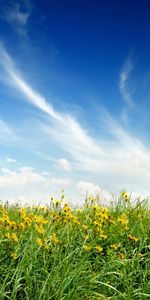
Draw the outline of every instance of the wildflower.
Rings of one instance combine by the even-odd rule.
[[[104,249],[100,246],[98,245],[94,248],[96,248],[97,252],[101,253],[103,250]]]
[[[93,223],[96,227],[101,228],[102,227],[102,223],[100,221],[98,222],[99,221],[94,221]],[[101,230],[100,228],[99,230]]]
[[[52,244],[59,244],[60,242],[55,233],[53,233],[51,237],[50,237],[52,242],[54,243]]]
[[[118,255],[121,260],[124,260],[125,258],[125,254],[121,252],[119,252]]]
[[[123,225],[127,225],[128,221],[127,216],[123,213],[118,219],[119,222]]]
[[[139,240],[140,239],[131,235],[128,235],[128,239],[133,242],[138,242]]]
[[[26,216],[26,208],[21,208],[19,211],[19,216],[23,218]]]
[[[129,202],[129,196],[128,195],[124,190],[121,194],[122,197],[124,198],[125,202]]]
[[[11,238],[11,234],[9,232],[5,234],[5,236],[9,241]]]
[[[30,216],[27,216],[23,217],[24,224],[27,225],[31,225],[32,221],[31,217]]]
[[[100,238],[105,240],[106,239],[109,237],[105,234],[101,233],[100,236]]]
[[[11,256],[13,260],[16,260],[17,259],[17,255],[16,252],[12,252],[14,253],[11,253]]]
[[[45,231],[45,229],[41,226],[35,225],[35,228],[38,233],[42,235],[44,235]]]
[[[18,225],[18,229],[22,230],[25,229],[26,226],[25,223],[22,222]]]
[[[36,243],[39,247],[43,246],[43,241],[39,238],[36,239]]]
[[[108,220],[109,217],[107,211],[108,210],[104,210],[102,213],[102,218],[106,220]]]
[[[111,249],[116,250],[118,249],[118,246],[115,244],[111,244],[110,248],[111,246]]]
[[[12,221],[9,220],[8,223],[11,227],[11,229],[15,229],[16,231],[17,226],[16,222]],[[6,227],[5,226],[5,228],[6,228]]]
[[[87,245],[83,245],[83,248],[84,252],[90,252],[91,248],[91,246]]]
[[[17,234],[15,233],[13,233],[12,236],[12,240],[15,242],[19,241],[18,240]]]
[[[67,213],[71,212],[71,209],[69,205],[65,204],[63,208],[64,212]]]
[[[108,215],[107,210],[102,210],[104,211],[101,211],[98,213],[99,217],[103,220],[108,220],[109,216]]]

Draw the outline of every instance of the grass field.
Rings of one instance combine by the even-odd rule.
[[[127,193],[123,192],[115,205],[113,203],[108,207],[102,206],[98,197],[89,197],[80,209],[71,208],[69,204],[65,204],[64,194],[60,200],[51,199],[48,207],[31,207],[21,208],[16,206],[0,205],[0,300],[12,299],[25,300],[59,300],[63,299],[68,300],[74,300],[83,299],[87,300],[98,299],[123,299],[129,300],[140,299],[150,299],[150,213],[146,201],[141,203],[138,201],[132,206],[130,202],[130,198]]]

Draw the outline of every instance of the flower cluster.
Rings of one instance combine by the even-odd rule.
[[[64,202],[64,194],[62,194],[61,198],[56,200],[51,196],[50,205],[46,207],[41,206],[21,208],[6,208],[1,205],[0,210],[0,219],[1,245],[6,243],[10,245],[11,252],[9,254],[11,258],[15,260],[19,256],[17,243],[20,244],[22,248],[29,239],[31,239],[33,250],[37,247],[41,249],[41,251],[54,251],[55,248],[63,248],[66,244],[73,249],[77,246],[81,248],[83,253],[96,255],[100,255],[106,258],[108,256],[117,257],[121,259],[126,257],[125,253],[134,248],[135,244],[140,243],[140,236],[137,236],[136,231],[133,226],[132,215],[127,207],[123,210],[114,210],[110,207],[102,206],[98,198],[91,196],[86,200],[84,205],[79,209],[74,209],[68,204]],[[122,192],[120,196],[124,198],[125,202],[129,202],[129,197],[126,192]],[[142,217],[138,210],[137,219]]]

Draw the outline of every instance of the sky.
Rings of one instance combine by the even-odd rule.
[[[135,196],[140,195],[146,197],[150,195],[150,57],[150,4],[148,0],[138,1],[97,0],[87,1],[82,0],[70,1],[52,0],[48,1],[34,0],[0,0],[0,199],[12,203],[47,203],[51,196],[59,197],[63,188],[67,200],[75,204],[80,203],[85,197],[86,193],[91,194],[100,193],[101,199],[106,202],[114,195],[118,195],[121,190],[125,190]]]

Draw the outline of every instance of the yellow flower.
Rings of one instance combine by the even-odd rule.
[[[60,242],[55,233],[53,233],[51,237],[50,236],[51,241],[55,244],[59,244]]]
[[[44,235],[45,231],[45,229],[41,226],[35,225],[35,228],[38,233],[42,235]]]
[[[19,214],[23,219],[26,215],[26,208],[21,208],[19,211]]]
[[[100,238],[105,240],[106,239],[109,237],[105,234],[101,233],[100,236]]]
[[[99,216],[102,220],[108,220],[109,216],[108,217],[108,213],[106,209],[104,209],[104,210],[99,212],[98,214]]]
[[[90,252],[91,248],[91,246],[87,245],[83,245],[83,250],[86,252]]]
[[[15,242],[19,241],[18,240],[17,234],[16,233],[12,233],[12,240]]]
[[[11,238],[11,234],[9,232],[5,234],[5,236],[9,241]]]
[[[26,226],[25,223],[21,222],[18,226],[19,229],[21,230],[25,229]]]
[[[98,245],[94,248],[96,248],[97,252],[101,253],[103,250],[104,249],[100,246]]]
[[[9,225],[5,223],[5,230],[9,230],[10,229]]]
[[[11,258],[12,256],[13,260],[16,260],[17,259],[17,255],[14,251],[12,254],[11,252]]]
[[[36,239],[36,243],[39,247],[43,246],[43,241],[39,238]]]
[[[140,239],[131,235],[128,235],[128,239],[131,241],[136,242],[140,241],[138,240]]]
[[[97,211],[98,211],[99,208],[97,204],[94,204],[93,207],[94,210]],[[90,207],[90,206],[89,205],[89,207]]]
[[[126,215],[123,213],[118,219],[119,222],[123,225],[127,225],[128,224],[128,220]]]
[[[124,260],[125,258],[125,254],[121,252],[118,254],[118,255],[121,260]]]
[[[110,247],[112,248],[110,249],[117,250],[118,248],[119,247],[115,244],[112,244]]]
[[[64,212],[67,213],[71,212],[71,209],[69,205],[65,204],[63,208]]]
[[[95,221],[93,223],[96,227],[100,228],[99,227],[101,228],[102,226],[102,222],[101,224],[99,220],[99,222]],[[99,228],[99,230],[100,230],[100,229]]]
[[[129,198],[130,199],[128,195],[124,190],[121,194],[122,197],[124,198],[125,202],[129,202]]]

